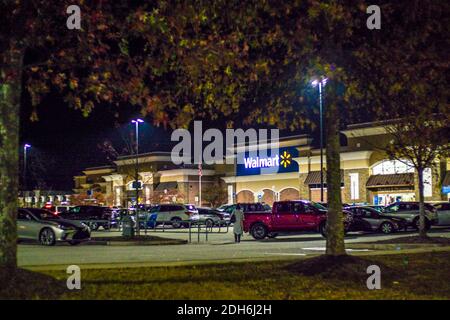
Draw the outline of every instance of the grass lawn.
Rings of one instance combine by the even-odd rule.
[[[95,269],[82,270],[81,290],[70,291],[52,286],[48,291],[54,290],[55,294],[31,295],[31,298],[42,298],[58,296],[62,299],[450,299],[450,252],[402,255],[369,256],[362,258],[350,258],[351,262],[344,267],[322,267],[325,261],[306,259],[296,261],[245,263],[233,263],[217,265],[170,267]],[[366,266],[375,263],[381,267],[382,290],[368,290],[366,286]],[[57,279],[63,288],[67,275],[64,271],[45,271],[40,273]],[[0,298],[13,298],[7,288],[3,287],[0,291]],[[313,272],[304,273],[305,268]]]

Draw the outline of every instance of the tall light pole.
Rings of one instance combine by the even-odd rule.
[[[131,123],[135,123],[135,137],[136,141],[135,160],[135,184],[136,200],[135,204],[136,216],[136,227],[137,233],[139,236],[140,231],[139,212],[138,213],[139,197],[139,164],[138,160],[139,150],[139,124],[144,122],[143,120],[138,118],[131,121]]]
[[[23,175],[23,188],[25,192],[27,188],[27,180],[26,182],[27,174],[27,149],[32,147],[31,146],[31,145],[26,143],[23,148],[24,152],[24,156]]]
[[[326,84],[327,80],[327,78],[323,78],[320,80],[314,80],[312,83],[313,87],[314,87],[318,86],[319,90],[319,111],[320,117],[319,115],[320,121],[319,119],[320,125],[320,184],[321,194],[320,198],[322,203],[324,200],[324,184],[323,165],[323,92],[323,88]]]

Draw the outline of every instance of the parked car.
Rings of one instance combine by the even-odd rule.
[[[187,204],[183,205],[186,207],[187,211],[189,211],[190,213],[190,215],[195,214],[199,213],[198,212],[198,211],[195,205],[191,204]]]
[[[227,222],[226,217],[228,218],[228,223],[230,218],[230,217],[228,213],[217,211],[219,210],[208,208],[198,208],[198,213],[194,214],[190,216],[190,220],[194,222],[198,222],[206,224],[207,226],[226,225]]]
[[[378,211],[379,212],[383,213],[385,210],[385,206],[383,205],[368,205],[365,207],[369,207],[374,209]]]
[[[315,202],[315,203],[320,205],[324,207],[324,208],[328,208],[328,203],[326,202]],[[346,207],[350,206],[350,204],[344,203],[342,203],[343,208]]]
[[[98,230],[100,226],[105,229],[109,229],[111,221],[113,210],[108,207],[97,206],[89,205],[82,205],[80,206],[76,206],[63,213],[59,214],[62,218],[70,220],[76,220],[81,221],[88,225],[93,230]]]
[[[231,214],[227,213],[228,212],[223,212],[216,210],[215,209],[216,214],[220,216],[221,220],[224,225],[232,223],[231,222]]]
[[[418,230],[420,225],[419,202],[395,202],[386,207],[384,213],[385,216],[400,217],[406,219],[408,227],[412,227]],[[427,230],[433,225],[438,224],[438,220],[437,209],[433,205],[425,203],[425,223]]]
[[[450,202],[446,202],[448,203],[439,203],[434,205],[437,211],[438,219],[438,224],[436,225],[443,226],[450,225]]]
[[[256,239],[263,239],[266,237],[275,237],[278,232],[307,231],[318,231],[326,238],[326,229],[325,231],[327,209],[324,207],[314,202],[305,200],[297,200],[293,201],[283,201],[275,202],[271,211],[246,211],[244,214],[244,231],[249,233]],[[344,229],[347,230],[351,222],[349,213],[344,213]]]
[[[224,204],[215,209],[219,211],[223,211],[227,208],[233,204]]]
[[[50,203],[47,203],[41,208],[47,210],[53,213],[60,213],[65,212],[74,206],[66,205],[54,205]]]
[[[155,206],[151,209],[150,213],[152,214],[157,213],[156,224],[166,223],[170,223],[173,228],[179,228],[184,225],[183,221],[185,222],[189,220],[191,214],[193,214],[196,212],[188,210],[185,205],[181,204],[163,204]]]
[[[58,241],[65,241],[72,245],[76,245],[83,241],[86,241],[90,239],[90,229],[86,224],[76,221],[71,221],[63,219],[57,215],[45,209],[29,208],[23,208],[18,210],[17,221],[17,227],[18,237],[20,240],[25,239],[37,240],[40,244],[50,246],[54,245]]]
[[[255,212],[257,211],[262,212],[271,211],[271,207],[267,204],[261,203],[239,203],[239,204],[242,209],[244,213],[250,211]],[[237,204],[231,204],[233,205],[229,205],[222,211],[229,214],[230,214],[230,222],[233,223],[235,222],[235,218],[233,214],[233,213],[236,208]]]
[[[349,231],[357,231],[380,232],[388,234],[407,228],[407,220],[399,217],[386,216],[381,213],[375,209],[371,207],[365,206],[352,206],[344,208],[351,213],[353,217]]]

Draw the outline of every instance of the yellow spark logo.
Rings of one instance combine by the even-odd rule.
[[[281,156],[281,164],[285,169],[289,164],[290,166],[291,160],[292,162],[291,158],[291,154],[286,151],[285,150]]]

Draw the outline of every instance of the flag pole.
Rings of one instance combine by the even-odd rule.
[[[197,206],[201,207],[202,199],[202,187],[201,182],[202,184],[202,166],[200,162],[199,164],[198,172],[199,176],[199,205]]]

